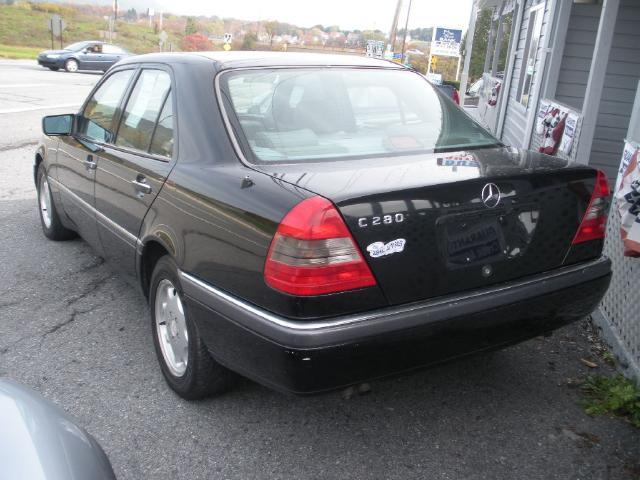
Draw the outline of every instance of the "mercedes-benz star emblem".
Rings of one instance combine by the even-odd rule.
[[[493,183],[488,183],[483,187],[481,195],[482,199],[485,206],[489,208],[495,208],[499,204],[501,197],[501,193],[497,185]]]

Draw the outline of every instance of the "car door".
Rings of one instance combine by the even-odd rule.
[[[90,44],[83,50],[77,55],[77,57],[79,64],[79,69],[84,70],[101,70],[103,61],[102,46],[101,44]]]
[[[104,44],[102,47],[101,69],[106,70],[125,56],[126,54],[122,49],[114,45]]]
[[[95,216],[94,184],[96,170],[103,147],[113,139],[118,114],[128,86],[135,73],[134,69],[116,71],[104,79],[92,93],[79,115],[74,135],[60,137],[57,159],[56,179],[61,184],[62,200],[64,210],[74,223],[81,236],[97,250],[102,250],[98,237]]]
[[[105,147],[96,175],[95,192],[99,237],[103,247],[105,257],[127,274],[135,277],[135,254],[140,226],[151,204],[159,192],[174,163],[174,99],[171,91],[171,76],[169,71],[159,68],[142,68],[132,88],[121,117],[114,145]]]

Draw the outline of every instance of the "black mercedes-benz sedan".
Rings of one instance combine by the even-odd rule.
[[[152,337],[163,374],[171,387],[184,398],[200,398],[229,388],[234,372],[276,389],[297,393],[321,392],[516,343],[582,318],[595,308],[609,284],[611,263],[601,254],[609,199],[608,181],[599,170],[501,144],[419,74],[394,63],[361,57],[259,52],[152,54],[123,60],[100,81],[77,114],[44,117],[45,137],[35,156],[34,174],[44,235],[55,241],[80,235],[142,290],[150,304]]]

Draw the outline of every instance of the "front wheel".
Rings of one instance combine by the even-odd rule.
[[[203,341],[185,303],[178,276],[178,270],[172,258],[167,255],[158,260],[152,275],[149,298],[151,314],[152,332],[156,353],[164,376],[168,384],[177,394],[186,399],[192,400],[204,398],[227,390],[234,375],[213,359]]]
[[[52,240],[57,241],[70,239],[75,237],[76,233],[63,226],[54,203],[44,165],[40,164],[37,172],[38,198],[39,214],[43,231],[46,237]]]
[[[77,60],[73,59],[67,59],[65,63],[65,70],[68,72],[77,72],[79,67]]]

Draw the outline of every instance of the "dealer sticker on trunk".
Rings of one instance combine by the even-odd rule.
[[[403,251],[406,243],[405,239],[400,238],[391,241],[385,244],[384,242],[375,242],[367,246],[367,250],[372,258],[376,258],[388,255],[395,253],[398,253]]]

